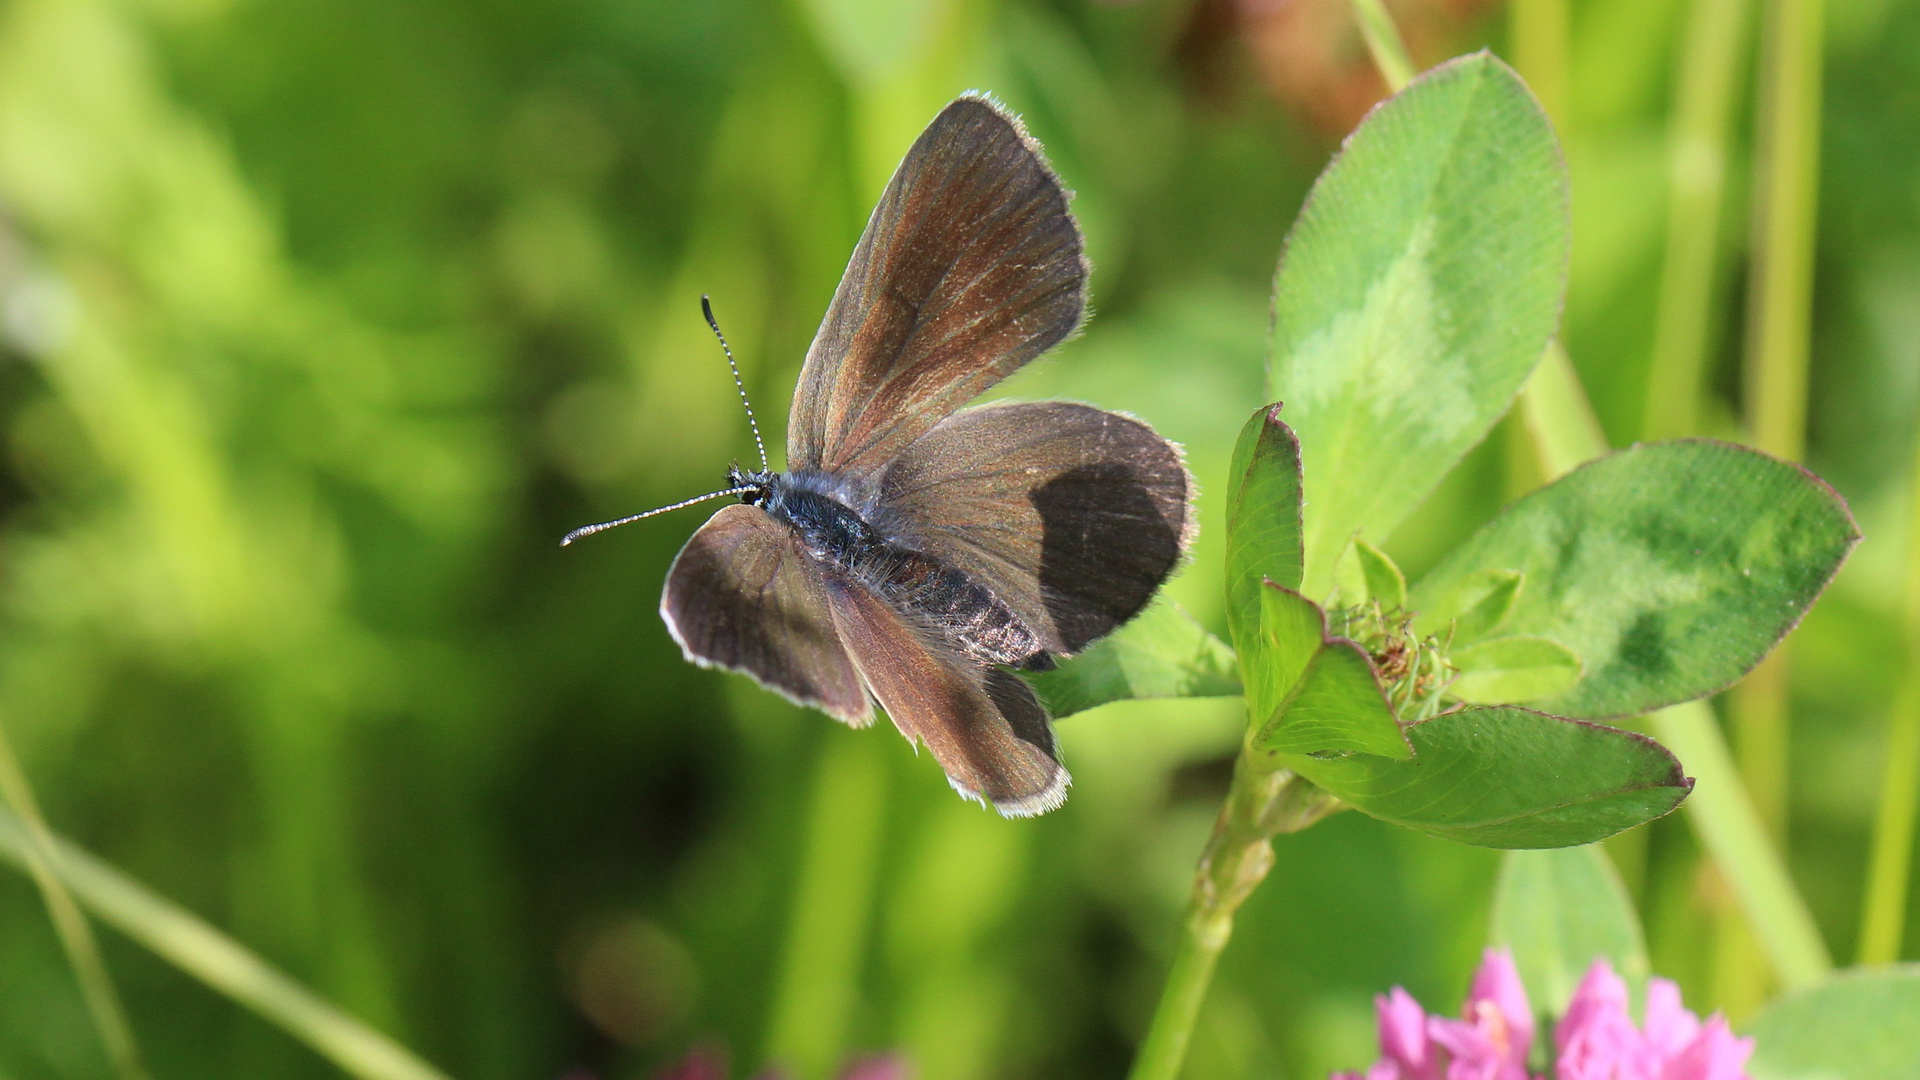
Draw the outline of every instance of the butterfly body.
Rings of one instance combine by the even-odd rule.
[[[982,663],[1010,665],[1025,670],[1052,670],[1055,659],[1041,646],[1039,635],[987,587],[956,568],[889,535],[854,508],[839,478],[821,472],[747,472],[736,468],[729,473],[730,486],[743,489],[741,501],[757,507],[792,530],[805,552],[819,563],[823,572],[833,573],[884,598],[926,633],[934,634]]]
[[[906,737],[929,748],[955,789],[1010,816],[1038,815],[1061,804],[1068,784],[1046,710],[1014,669],[1043,671],[1136,616],[1179,562],[1190,540],[1192,483],[1177,448],[1139,420],[1069,401],[965,405],[1076,330],[1085,310],[1087,265],[1064,190],[1019,122],[991,100],[968,94],[945,107],[910,149],[874,211],[802,367],[788,423],[787,471],[733,469],[726,493],[740,496],[692,535],[668,572],[660,613],[690,661],[746,674],[777,693],[859,727],[871,722],[876,701]]]

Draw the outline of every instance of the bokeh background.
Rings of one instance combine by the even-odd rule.
[[[812,1080],[856,1053],[898,1053],[925,1079],[1119,1076],[1148,1014],[1239,729],[1236,702],[1121,703],[1062,723],[1075,790],[1063,811],[1011,824],[953,797],[933,763],[888,730],[854,732],[680,658],[654,612],[665,563],[704,514],[695,509],[558,549],[565,529],[709,490],[753,445],[697,300],[709,292],[776,444],[799,361],[878,189],[917,130],[958,90],[988,88],[1023,114],[1071,188],[1095,266],[1090,327],[1003,392],[1076,397],[1138,413],[1187,446],[1203,489],[1201,542],[1172,595],[1217,627],[1221,477],[1235,432],[1261,400],[1269,281],[1282,236],[1312,178],[1381,89],[1344,0],[704,0],[0,0],[0,714],[52,825],[459,1077],[646,1077],[697,1047],[730,1054],[740,1075],[777,1059]],[[1901,606],[1920,352],[1920,8],[1913,0],[1828,0],[1807,461],[1850,499],[1869,539],[1793,641],[1788,833],[1792,868],[1836,954],[1852,955],[1893,687],[1906,662]],[[1497,857],[1346,814],[1278,843],[1278,869],[1245,910],[1202,1022],[1189,1077],[1314,1077],[1372,1059],[1371,996],[1397,982],[1442,1008],[1458,1001],[1483,938]],[[1666,0],[1578,0],[1561,61],[1529,70],[1555,110],[1573,173],[1575,246],[1564,338],[1614,443],[1644,435],[1668,216],[1669,133],[1689,6]],[[1648,924],[1654,963],[1699,1005],[1749,1013],[1766,988],[1720,884],[1678,814],[1615,845]],[[308,1048],[109,930],[102,944],[154,1076],[338,1076]],[[0,866],[0,1078],[112,1076],[30,879]],[[1739,437],[1756,30],[1743,27],[1700,431]],[[1416,573],[1529,480],[1503,428],[1389,546]],[[1391,3],[1421,64],[1486,45],[1508,56],[1529,15],[1479,0]]]

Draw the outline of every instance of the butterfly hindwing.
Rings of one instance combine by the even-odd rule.
[[[974,662],[910,622],[891,606],[858,586],[836,583],[829,585],[834,621],[868,688],[904,735],[927,746],[960,793],[988,801],[1008,817],[1034,816],[1062,804],[1070,778],[1060,763],[1048,715],[1026,683],[1007,670]]]
[[[823,570],[799,547],[791,530],[756,507],[738,503],[721,509],[688,540],[669,570],[661,604],[661,615],[688,658],[696,663],[739,671],[800,704],[816,707],[858,727],[873,719],[867,695],[835,627]]]
[[[1177,447],[1139,420],[1068,401],[983,406],[955,413],[920,438],[882,471],[877,486],[886,528],[910,546],[936,557],[985,585],[1039,634],[1048,652],[1073,654],[1122,625],[1143,608],[1183,555],[1191,529],[1192,482]]]
[[[985,98],[968,95],[945,107],[908,151],[870,219],[804,363],[790,413],[788,468],[855,474],[874,471],[948,415],[1074,331],[1084,311],[1087,270],[1080,233],[1067,208],[1067,194],[1017,120]]]

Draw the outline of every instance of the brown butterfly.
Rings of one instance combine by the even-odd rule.
[[[1044,706],[1013,669],[1045,670],[1117,628],[1140,611],[1181,558],[1191,533],[1190,480],[1178,448],[1138,420],[1070,402],[962,406],[1076,330],[1084,313],[1088,267],[1067,194],[1018,120],[985,96],[969,94],[947,105],[908,151],[873,213],[805,360],[791,409],[786,472],[732,467],[724,495],[739,496],[691,537],[669,570],[660,612],[689,661],[743,672],[778,693],[859,727],[870,723],[876,700],[904,735],[929,747],[957,791],[1015,817],[1039,814],[1061,805],[1068,782]],[[571,539],[655,512],[570,533]]]

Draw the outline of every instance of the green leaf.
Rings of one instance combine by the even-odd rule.
[[[1484,641],[1452,653],[1449,660],[1460,672],[1447,691],[1460,700],[1475,703],[1522,703],[1547,698],[1566,691],[1578,681],[1581,671],[1581,659],[1561,644],[1539,637],[1508,637]]]
[[[1826,983],[1782,996],[1765,1008],[1746,1030],[1757,1044],[1747,1070],[1753,1080],[1910,1080],[1920,1072],[1920,964],[1856,970],[1840,974]]]
[[[1837,571],[1859,536],[1846,506],[1832,489],[1799,467],[1743,447],[1704,439],[1638,445],[1590,463],[1513,504],[1443,560],[1411,594],[1415,608],[1440,607],[1476,576],[1493,569],[1524,573],[1526,581],[1501,627],[1503,635],[1546,637],[1579,655],[1585,674],[1570,690],[1541,704],[1555,713],[1594,718],[1634,714],[1718,692],[1747,671],[1798,621]]]
[[[1603,850],[1592,845],[1540,851],[1510,851],[1504,858],[1495,896],[1489,943],[1510,948],[1534,1009],[1544,1016],[1559,1017],[1595,958],[1605,958],[1639,996],[1650,969],[1639,920],[1623,883]]]
[[[1519,78],[1503,62],[1484,52],[1437,66],[1369,115],[1316,183],[1287,239],[1276,277],[1272,363],[1274,396],[1286,402],[1305,465],[1305,593],[1326,596],[1339,551],[1356,531],[1376,540],[1386,535],[1507,409],[1556,330],[1570,245],[1566,170],[1547,118]]]
[[[1356,534],[1335,564],[1335,605],[1355,606],[1378,600],[1383,608],[1389,610],[1404,608],[1406,601],[1406,580],[1396,564],[1383,552]]]
[[[1474,707],[1446,713],[1403,729],[1416,754],[1410,762],[1363,754],[1341,756],[1285,755],[1282,764],[1369,815],[1437,837],[1483,846],[1509,848],[1551,848],[1590,843],[1668,813],[1692,788],[1674,757],[1652,739],[1617,729],[1508,706]]]
[[[1485,570],[1469,574],[1446,588],[1426,589],[1426,580],[1415,591],[1415,629],[1422,634],[1432,634],[1449,640],[1456,646],[1474,642],[1491,634],[1503,625],[1524,586],[1524,576],[1517,571]]]
[[[1259,623],[1262,582],[1269,580],[1289,588],[1298,588],[1302,576],[1300,448],[1291,431],[1279,419],[1279,403],[1259,409],[1244,427],[1235,449],[1230,475],[1227,536],[1228,628],[1236,648],[1244,649]]]
[[[1299,594],[1270,583],[1262,590],[1260,641],[1247,655],[1247,698],[1251,721],[1258,726],[1251,744],[1254,749],[1286,754],[1358,751],[1404,759],[1412,754],[1377,679],[1367,654],[1354,642],[1328,634],[1323,610]]]
[[[1055,670],[1026,675],[1055,719],[1119,699],[1230,696],[1241,693],[1234,653],[1230,648],[1170,601],[1157,600],[1126,626],[1079,655],[1062,661]]]

